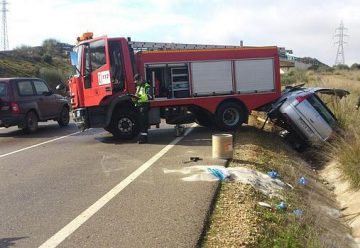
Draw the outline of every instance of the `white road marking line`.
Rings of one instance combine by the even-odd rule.
[[[176,138],[159,152],[142,165],[102,197],[92,205],[59,231],[45,242],[38,248],[55,248],[61,243],[82,225],[116,196],[132,182],[144,172],[149,168],[159,159],[171,149],[180,141],[193,130],[193,129],[196,124],[190,127],[184,134],[184,136]]]
[[[82,131],[79,131],[65,136],[63,136],[50,140],[37,144],[27,147],[11,152],[4,154],[0,155],[0,159],[1,158],[11,155],[27,150],[38,147],[39,146],[56,141],[62,139],[63,139],[70,136],[80,133]]]

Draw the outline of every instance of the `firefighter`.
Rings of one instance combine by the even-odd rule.
[[[139,114],[140,134],[138,141],[139,144],[146,143],[148,142],[148,132],[149,122],[148,113],[150,108],[150,104],[149,100],[152,98],[150,94],[151,89],[150,85],[146,82],[142,80],[139,74],[134,75],[134,82],[136,85],[136,92],[135,96],[136,98],[135,105],[137,108]]]

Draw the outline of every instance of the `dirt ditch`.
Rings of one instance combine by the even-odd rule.
[[[202,247],[357,247],[356,239],[358,232],[354,227],[358,226],[359,215],[353,207],[360,206],[359,201],[349,201],[352,197],[350,192],[345,198],[343,187],[338,183],[334,168],[330,166],[320,172],[314,169],[303,159],[303,155],[293,151],[286,142],[271,130],[260,130],[254,120],[250,125],[242,127],[235,135],[234,144],[234,159],[229,163],[229,167],[243,167],[265,173],[273,170],[279,173],[278,178],[288,185],[281,191],[282,197],[270,197],[257,190],[252,186],[235,181],[226,180],[222,182],[221,187],[204,242]],[[302,184],[298,181],[302,176],[307,182]],[[268,207],[259,206],[259,202],[267,203]],[[341,195],[336,202],[334,193]],[[285,208],[279,207],[281,202],[285,204]],[[338,184],[335,188],[330,183]]]
[[[351,234],[360,245],[360,191],[356,191],[352,189],[349,183],[343,177],[340,171],[336,162],[333,161],[328,164],[325,167],[320,173],[325,182],[329,182],[329,187],[333,192],[335,196],[341,210],[341,217],[344,222],[348,224],[351,228]]]

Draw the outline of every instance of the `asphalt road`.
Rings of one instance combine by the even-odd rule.
[[[214,182],[183,182],[181,174],[165,174],[163,169],[179,169],[191,165],[215,164],[222,165],[225,161],[211,159],[211,129],[196,127],[184,138],[175,140],[173,128],[165,125],[160,129],[150,130],[150,143],[141,145],[133,141],[117,141],[103,129],[93,129],[80,133],[73,123],[62,129],[54,122],[41,124],[37,134],[26,135],[16,128],[0,129],[0,247],[78,247],[195,247],[199,239],[210,204],[218,184]],[[196,163],[188,161],[190,156],[200,156],[203,160]]]

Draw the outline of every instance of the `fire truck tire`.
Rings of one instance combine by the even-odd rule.
[[[107,128],[107,132],[108,131],[113,134],[113,136],[119,139],[128,140],[132,139],[139,134],[139,123],[137,114],[130,110],[124,109],[114,113],[114,115],[110,124]]]
[[[246,118],[246,112],[243,107],[239,104],[235,102],[225,102],[220,105],[217,110],[215,118],[215,122],[218,128],[225,131],[233,131],[240,127],[244,122]]]

